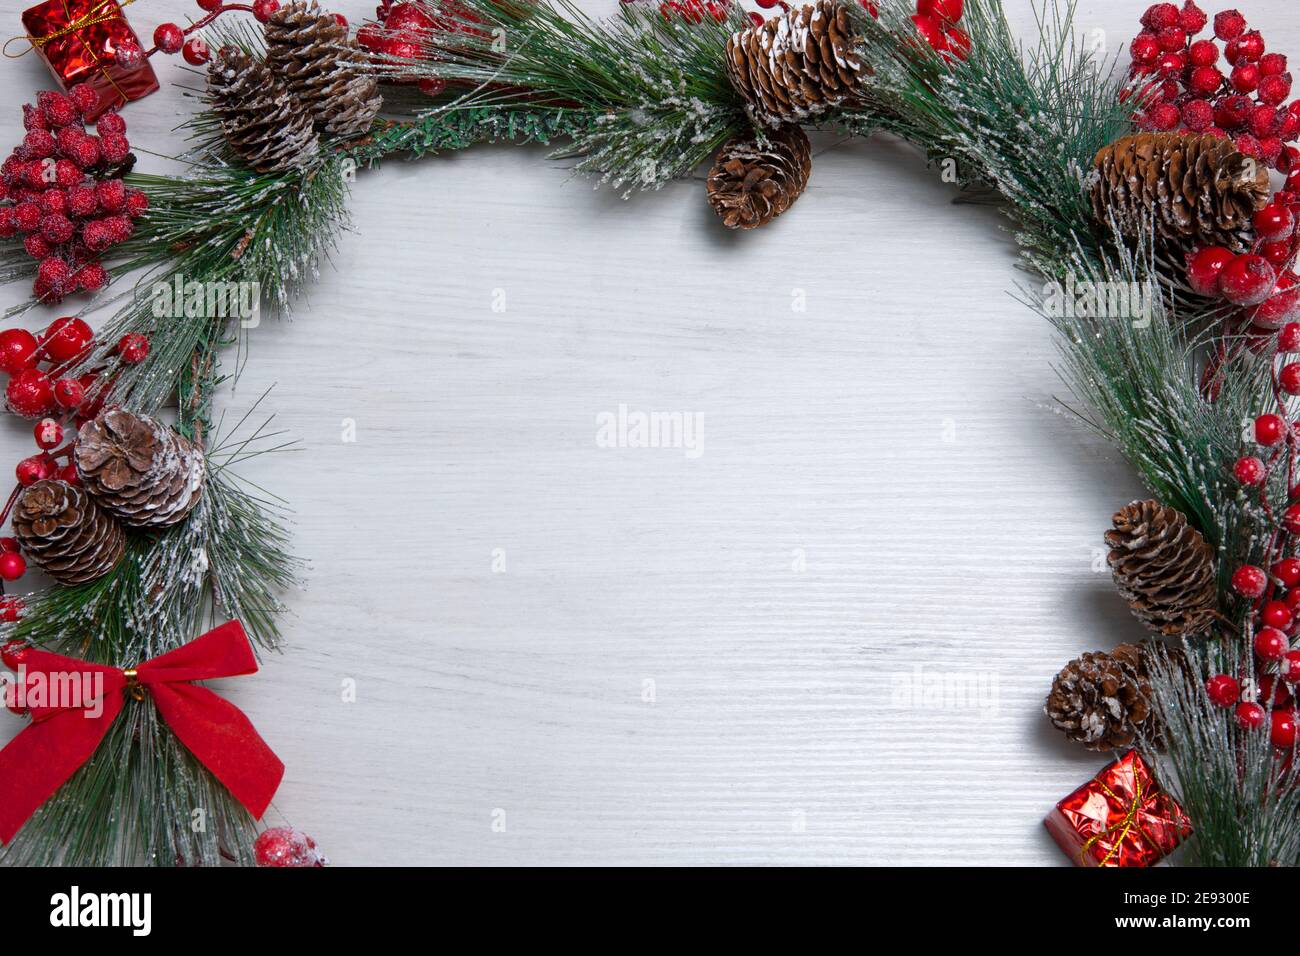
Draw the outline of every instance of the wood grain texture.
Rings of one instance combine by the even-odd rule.
[[[291,321],[263,323],[238,388],[221,402],[238,413],[274,384],[268,404],[304,451],[257,460],[245,472],[295,505],[297,549],[313,561],[302,590],[289,596],[288,647],[256,676],[223,683],[289,765],[271,816],[311,831],[336,864],[1066,864],[1039,825],[1044,812],[1103,762],[1058,740],[1039,709],[1051,676],[1075,654],[1132,638],[1137,631],[1096,560],[1110,513],[1141,491],[1125,463],[1056,408],[1053,339],[1046,325],[1012,299],[1014,252],[993,210],[951,204],[953,192],[908,148],[885,139],[847,143],[821,138],[808,193],[777,223],[752,235],[724,234],[707,207],[700,178],[624,202],[546,161],[541,149],[485,148],[361,176],[352,196],[356,227]],[[596,417],[619,407],[703,416],[703,450],[599,447]],[[126,111],[132,141],[166,154],[190,103],[173,86]],[[5,64],[0,141],[17,141],[22,96],[49,79],[31,55]],[[1134,33],[1141,3],[1084,0],[1078,24],[1118,45]],[[1276,48],[1300,50],[1300,11],[1288,0],[1252,0],[1247,12]],[[899,681],[967,681],[984,695],[898,701]],[[140,33],[195,12],[180,0],[156,0],[128,11]],[[29,429],[8,417],[0,425],[0,461],[28,454]],[[1017,28],[1032,35],[1031,3],[1007,0]],[[174,60],[159,65],[162,81],[198,85]],[[371,4],[344,0],[336,7],[358,23]],[[21,4],[0,0],[12,34]],[[357,702],[342,702],[344,680],[356,680]],[[42,309],[24,322],[34,329],[56,314]]]

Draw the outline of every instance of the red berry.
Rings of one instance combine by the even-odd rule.
[[[6,388],[6,399],[11,410],[24,417],[37,418],[52,412],[54,405],[52,386],[48,374],[34,368],[26,368],[13,375]]]
[[[80,112],[72,100],[66,94],[50,91],[42,91],[38,96],[38,102],[42,107],[46,119],[51,127],[65,127],[77,121],[80,116]]]
[[[20,554],[12,552],[0,553],[0,577],[7,581],[14,581],[22,577],[26,570],[26,562]]]
[[[1289,648],[1289,643],[1285,634],[1276,628],[1264,627],[1259,631],[1254,640],[1253,646],[1255,653],[1259,658],[1268,661],[1281,659]]]
[[[154,43],[163,53],[174,54],[180,51],[184,42],[184,35],[180,26],[174,23],[167,22],[159,25],[155,30],[153,36]]]
[[[28,158],[34,160],[44,159],[53,155],[57,145],[54,135],[44,128],[28,131],[24,139],[24,148]]]
[[[1251,132],[1257,137],[1262,139],[1271,136],[1280,126],[1280,117],[1276,108],[1268,105],[1258,105],[1252,110],[1249,120]]]
[[[1220,246],[1209,246],[1198,251],[1189,258],[1187,270],[1188,285],[1197,293],[1206,296],[1217,296],[1218,292],[1220,275],[1226,266],[1237,257],[1231,250]]]
[[[1132,58],[1135,63],[1146,65],[1154,64],[1161,53],[1159,44],[1154,34],[1144,32],[1134,39],[1130,48]]]
[[[1283,525],[1287,531],[1293,534],[1300,534],[1300,504],[1295,504],[1288,507],[1284,512],[1281,520]]]
[[[1280,270],[1286,267],[1294,257],[1293,247],[1289,240],[1263,242],[1258,252],[1265,257],[1276,269]]]
[[[207,63],[210,59],[211,54],[207,43],[200,37],[193,37],[185,41],[182,51],[183,59],[192,65],[201,65]]]
[[[1217,13],[1214,19],[1214,30],[1216,37],[1222,40],[1232,40],[1241,36],[1246,27],[1246,20],[1239,11],[1233,9]]]
[[[1237,39],[1237,53],[1240,58],[1252,63],[1259,61],[1264,54],[1265,44],[1261,34],[1257,31],[1252,31],[1241,36]]]
[[[113,244],[113,237],[109,226],[102,220],[92,220],[85,223],[82,230],[81,240],[91,252],[101,252]]]
[[[15,472],[18,483],[25,487],[52,476],[54,472],[53,462],[46,455],[34,455],[20,461],[16,467]]]
[[[21,550],[17,539],[10,537],[0,537],[0,552],[17,552]]]
[[[39,344],[34,336],[28,331],[16,328],[0,331],[0,371],[11,375],[34,366],[37,360],[36,354]]]
[[[1296,651],[1288,651],[1284,657],[1282,665],[1282,676],[1285,681],[1292,683],[1300,682],[1300,650]]]
[[[1257,486],[1263,483],[1267,475],[1266,469],[1263,463],[1259,458],[1246,456],[1239,459],[1235,462],[1233,471],[1235,479],[1241,484],[1248,487]]]
[[[268,21],[272,14],[279,8],[279,4],[278,0],[254,0],[253,7],[253,12],[255,19],[264,23]]]
[[[1218,47],[1213,41],[1206,39],[1193,43],[1188,52],[1189,58],[1192,65],[1197,67],[1212,66],[1217,63],[1220,53]]]
[[[0,622],[9,623],[13,623],[19,621],[25,608],[24,604],[19,598],[10,596],[0,597]]]
[[[65,189],[76,186],[83,182],[86,177],[77,164],[67,159],[59,159],[55,164],[55,180],[58,186]]]
[[[1260,610],[1260,620],[1264,625],[1286,631],[1291,627],[1294,619],[1290,609],[1283,601],[1270,601]]]
[[[63,428],[56,419],[47,417],[37,422],[34,428],[34,436],[37,446],[47,451],[59,446],[63,438]]]
[[[75,227],[67,216],[57,213],[53,213],[44,217],[40,225],[40,235],[53,246],[61,245],[71,240],[75,232]]]
[[[117,347],[118,353],[122,361],[128,364],[137,364],[141,362],[148,356],[150,347],[147,337],[140,333],[129,333],[120,340]]]
[[[1226,130],[1236,130],[1248,122],[1253,105],[1250,99],[1243,95],[1230,95],[1220,99],[1216,107],[1215,119],[1218,125]]]
[[[1224,81],[1224,77],[1221,71],[1213,66],[1198,66],[1191,71],[1189,82],[1189,88],[1192,93],[1207,96],[1212,95],[1220,89]]]
[[[43,332],[41,341],[44,354],[50,360],[61,363],[82,357],[93,338],[93,333],[89,325],[80,318],[68,316],[55,319]]]
[[[1284,102],[1290,94],[1292,87],[1292,81],[1289,74],[1278,76],[1263,76],[1259,83],[1257,96],[1262,103],[1277,106]]]
[[[274,827],[263,832],[258,836],[254,844],[255,862],[260,867],[293,868],[312,868],[324,866],[327,861],[317,848],[311,837],[291,827]]]
[[[1214,109],[1206,100],[1198,99],[1193,99],[1184,104],[1181,111],[1182,124],[1194,132],[1203,132],[1209,129],[1214,123]]]
[[[1300,363],[1293,363],[1285,366],[1280,370],[1278,376],[1280,389],[1290,395],[1300,395]]]
[[[55,400],[59,407],[68,410],[76,409],[85,400],[85,387],[77,379],[69,378],[61,378],[54,384],[53,391]],[[1297,561],[1297,582],[1300,582],[1300,561]]]
[[[1175,4],[1167,2],[1155,3],[1145,11],[1140,20],[1141,24],[1149,29],[1158,29],[1179,24],[1180,20],[1178,8]]]
[[[335,12],[332,16],[337,23],[346,30],[349,24],[345,16]],[[726,15],[724,14],[720,18],[716,16],[714,17],[720,22],[726,19]]]
[[[1174,25],[1159,29],[1156,33],[1157,41],[1164,52],[1173,53],[1182,51],[1187,45],[1187,35],[1180,26]]]
[[[1270,735],[1270,742],[1276,747],[1285,749],[1294,746],[1297,730],[1297,716],[1294,711],[1286,710],[1274,710],[1272,713]]]
[[[111,165],[115,165],[125,162],[130,154],[130,146],[125,136],[105,134],[101,139],[99,144],[102,155],[103,161]]]
[[[1300,352],[1300,323],[1292,322],[1283,326],[1278,335],[1278,351],[1285,353]]]
[[[60,468],[55,477],[60,481],[74,485],[80,485],[82,481],[74,463],[70,463]]]
[[[1208,22],[1208,15],[1192,0],[1187,0],[1179,16],[1179,25],[1190,35],[1195,35],[1205,28]]]
[[[1232,577],[1232,587],[1241,596],[1253,599],[1262,596],[1268,584],[1267,576],[1262,569],[1252,565],[1243,565],[1236,570]]]
[[[1235,707],[1234,717],[1238,725],[1244,729],[1253,730],[1261,727],[1267,715],[1263,707],[1256,703],[1242,702]]]
[[[91,262],[81,267],[72,278],[83,291],[93,292],[102,288],[107,284],[108,278],[107,270],[100,262]]]
[[[24,248],[28,255],[35,259],[45,260],[53,253],[53,247],[40,233],[32,233],[25,237],[23,244]],[[48,285],[52,281],[47,274],[45,279],[39,280]],[[57,270],[57,266],[46,267],[52,270]]]
[[[125,135],[126,123],[116,111],[109,111],[100,116],[96,123],[96,128],[101,137],[107,135]]]
[[[149,209],[149,202],[148,195],[140,189],[128,189],[125,204],[127,213],[133,220],[140,217]]]
[[[1174,52],[1162,53],[1156,63],[1156,69],[1163,77],[1180,77],[1186,68],[1186,59],[1183,54]]]
[[[1255,64],[1245,63],[1234,67],[1230,75],[1230,83],[1234,89],[1243,94],[1252,92],[1257,89],[1261,78],[1260,70]]]
[[[1220,271],[1218,287],[1221,294],[1236,305],[1257,305],[1269,297],[1277,282],[1276,269],[1260,255],[1248,254],[1237,256]]]
[[[1260,58],[1259,65],[1262,75],[1267,76],[1281,76],[1287,72],[1288,59],[1286,55],[1278,53],[1269,53]]]
[[[944,45],[942,25],[936,17],[916,14],[910,17],[916,28],[930,46],[937,50],[941,49]]]
[[[15,224],[20,232],[31,233],[39,228],[42,213],[39,204],[33,201],[24,201],[14,207]]]
[[[1207,694],[1214,705],[1221,707],[1231,706],[1238,701],[1240,694],[1240,683],[1234,678],[1224,673],[1210,677],[1206,682]]]
[[[67,92],[78,111],[83,117],[93,112],[99,105],[100,98],[98,92],[87,83],[80,83]]]
[[[1146,115],[1146,123],[1152,129],[1165,131],[1175,129],[1181,121],[1181,112],[1178,107],[1170,103],[1161,103],[1151,108]]]
[[[126,199],[126,187],[124,181],[120,179],[110,179],[100,181],[94,186],[96,196],[99,206],[107,212],[114,213],[119,211],[124,207]]]
[[[1266,447],[1271,447],[1281,441],[1285,434],[1285,423],[1281,416],[1269,413],[1256,417],[1254,424],[1254,439],[1257,443]]]
[[[129,217],[124,215],[112,215],[101,220],[108,230],[111,242],[115,244],[125,241],[132,234],[134,227]]]
[[[200,8],[207,12],[214,12],[222,7],[224,0],[197,0],[197,3]]]

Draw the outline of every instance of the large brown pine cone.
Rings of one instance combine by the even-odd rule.
[[[1214,619],[1216,600],[1216,580],[1213,549],[1180,511],[1151,500],[1131,502],[1113,516],[1113,530],[1106,532],[1105,539],[1110,549],[1108,560],[1116,585],[1137,618],[1153,631],[1165,636],[1191,636],[1207,631]]]
[[[376,77],[361,74],[358,68],[366,59],[349,40],[347,28],[330,14],[320,10],[315,1],[299,0],[279,7],[266,22],[264,30],[267,47],[267,66],[284,81],[288,89],[329,133],[343,137],[355,136],[367,131],[383,103]]]
[[[213,110],[219,118],[224,136],[231,149],[253,169],[260,172],[282,172],[302,165],[318,152],[319,144],[310,113],[297,102],[282,82],[263,65],[235,47],[227,46],[218,51],[209,65],[207,92]]]
[[[1250,251],[1254,239],[1253,214],[1269,202],[1270,186],[1266,165],[1238,152],[1230,140],[1209,134],[1142,133],[1124,137],[1101,149],[1095,157],[1091,198],[1095,217],[1102,226],[1109,228],[1111,218],[1124,236],[1136,237],[1141,230],[1152,231],[1162,246],[1179,252],[1207,245],[1220,245],[1239,253]]]
[[[1108,750],[1132,745],[1140,739],[1157,744],[1159,732],[1152,703],[1148,669],[1154,655],[1162,652],[1152,641],[1139,644],[1123,644],[1109,652],[1088,652],[1066,665],[1055,678],[1043,709],[1053,724],[1070,738],[1093,750]]]
[[[82,488],[65,482],[47,479],[38,481],[27,487],[16,501],[12,515],[12,525],[15,538],[31,562],[56,580],[67,585],[84,583],[98,578],[110,571],[124,555],[125,535],[120,525],[93,501]]]
[[[722,145],[707,178],[708,200],[727,227],[748,229],[764,225],[783,212],[802,194],[811,172],[811,146],[807,136],[798,125],[788,124],[767,134],[762,141],[753,137],[737,137]]]
[[[203,453],[188,440],[157,420],[120,409],[105,410],[81,427],[74,451],[74,462],[86,489],[98,504],[127,525],[135,527],[166,527],[181,521],[197,503],[202,493],[206,469]]]
[[[818,0],[814,4],[795,8],[758,26],[752,26],[733,35],[727,43],[727,72],[733,86],[744,99],[754,119],[770,127],[799,121],[829,110],[852,95],[866,69],[854,50],[859,41],[854,34],[844,6],[831,0]]]

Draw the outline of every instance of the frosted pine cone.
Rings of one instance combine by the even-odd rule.
[[[811,172],[811,147],[807,136],[799,126],[790,124],[769,133],[763,142],[753,137],[738,137],[723,144],[707,177],[708,199],[727,227],[748,229],[764,225],[783,212],[802,194]]]
[[[1181,512],[1152,500],[1132,502],[1113,516],[1113,529],[1104,535],[1110,550],[1108,560],[1117,587],[1136,617],[1155,633],[1167,636],[1192,636],[1207,631],[1215,617],[1217,590],[1212,548]]]
[[[845,8],[833,0],[818,0],[814,4],[793,9],[758,26],[752,26],[733,35],[727,43],[727,72],[733,86],[744,99],[756,121],[771,126],[800,121],[827,111],[852,95],[866,69],[854,50],[859,41],[854,34]]]
[[[109,572],[122,558],[125,548],[125,535],[120,525],[94,502],[82,488],[65,482],[47,479],[38,481],[26,488],[15,503],[12,518],[14,535],[23,551],[34,564],[57,581],[69,585],[91,582]]]
[[[234,46],[226,46],[219,50],[209,66],[208,83],[208,99],[220,121],[223,134],[230,149],[253,169],[260,172],[282,172],[301,166],[319,152],[319,141],[312,124],[311,113],[291,95],[283,83],[263,65]]]
[[[1253,214],[1269,202],[1270,186],[1267,167],[1238,151],[1231,140],[1210,134],[1142,133],[1126,136],[1101,149],[1095,157],[1091,197],[1095,218],[1105,228],[1112,219],[1122,234],[1131,237],[1152,229],[1162,245],[1182,252],[1201,246],[1224,246],[1237,253],[1249,252],[1254,239]]]
[[[98,504],[129,526],[158,528],[172,525],[182,520],[197,503],[202,493],[206,469],[204,455],[190,441],[157,420],[120,409],[110,409],[81,427],[74,451],[74,462],[86,489]]]
[[[1159,735],[1152,705],[1148,670],[1150,655],[1158,652],[1149,641],[1143,644],[1124,644],[1109,652],[1088,652],[1066,665],[1055,678],[1044,709],[1051,722],[1070,738],[1093,750],[1106,750],[1133,745],[1140,737],[1153,742]]]
[[[322,11],[314,1],[299,0],[279,7],[266,22],[264,30],[267,46],[267,65],[327,132],[342,137],[355,136],[367,131],[383,103],[376,78],[362,74],[359,68],[366,58],[349,39],[347,28],[330,14]]]

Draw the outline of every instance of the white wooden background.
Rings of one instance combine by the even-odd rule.
[[[486,147],[361,175],[351,201],[356,226],[291,322],[266,322],[252,334],[252,357],[226,407],[236,414],[275,384],[267,405],[304,450],[257,460],[245,472],[295,505],[295,547],[313,563],[301,590],[288,595],[287,648],[254,677],[223,682],[289,766],[269,820],[307,829],[337,864],[1065,864],[1039,823],[1046,810],[1105,762],[1060,740],[1040,711],[1051,677],[1068,658],[1138,634],[1097,560],[1110,513],[1141,492],[1127,465],[1055,408],[1054,346],[1047,325],[1012,299],[1014,253],[993,210],[952,204],[953,191],[900,143],[820,140],[809,191],[781,220],[756,234],[730,235],[712,217],[700,178],[625,202],[547,161],[541,148]],[[620,407],[702,415],[704,451],[597,447],[595,418]],[[173,129],[193,106],[170,83],[196,84],[175,58],[157,64],[165,90],[125,110],[132,144],[165,154],[179,149]],[[0,144],[21,137],[19,105],[49,79],[32,55],[4,63]],[[1291,0],[1249,0],[1243,9],[1275,49],[1300,55],[1300,11]],[[1078,27],[1103,30],[1112,49],[1132,37],[1146,0],[1081,0]],[[198,16],[192,2],[145,0],[127,11],[144,39],[159,22]],[[30,428],[6,416],[0,427],[0,462],[30,454]],[[951,692],[907,705],[895,692],[918,677],[922,687],[947,679]],[[1017,28],[1033,37],[1030,0],[1006,0]],[[21,32],[17,0],[0,0],[7,35]],[[372,12],[366,0],[336,4],[355,24]],[[24,323],[35,330],[59,312],[45,308]],[[345,680],[356,680],[357,701],[342,702]]]

